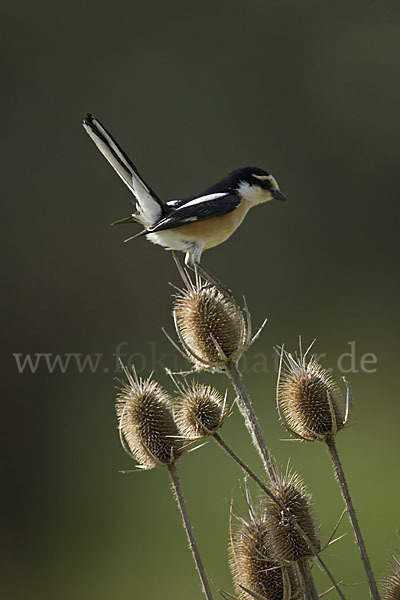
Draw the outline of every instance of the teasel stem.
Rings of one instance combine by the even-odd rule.
[[[333,436],[326,437],[326,443],[333,463],[335,474],[340,486],[343,499],[345,503],[360,553],[362,561],[367,578],[371,597],[374,600],[380,600],[380,597],[369,559],[366,548],[361,532],[353,504],[350,495],[346,479]]]
[[[179,509],[182,515],[183,523],[187,536],[193,557],[201,582],[204,595],[208,600],[213,600],[210,588],[202,561],[201,560],[199,552],[187,510],[183,495],[179,477],[177,469],[174,463],[168,465],[168,468]]]
[[[300,526],[292,514],[280,500],[241,459],[226,443],[220,435],[216,431],[211,435],[216,441],[227,453],[260,488],[263,492],[275,502],[281,509],[283,513],[303,538],[311,551],[332,583],[339,596],[342,600],[346,599],[333,575],[328,568],[325,562],[321,557],[318,550]]]
[[[276,481],[277,477],[277,468],[274,460],[264,440],[259,423],[244,385],[241,373],[236,363],[230,362],[226,367],[226,371],[238,396],[239,400],[238,404],[240,411],[244,417],[246,426],[251,436],[253,444],[259,452],[265,470],[272,481]]]
[[[304,596],[305,600],[319,600],[319,595],[314,582],[308,560],[303,560],[298,562],[298,567],[300,574],[301,580],[304,586]]]

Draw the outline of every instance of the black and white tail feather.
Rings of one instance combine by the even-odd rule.
[[[135,202],[135,213],[130,217],[119,222],[129,222],[136,221],[147,227],[162,218],[165,214],[165,210],[164,206],[158,197],[142,179],[133,163],[111,135],[96,118],[88,114],[83,123],[84,128],[99,150],[115,170],[123,181],[128,187],[134,196]]]

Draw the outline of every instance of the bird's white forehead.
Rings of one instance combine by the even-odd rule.
[[[279,189],[278,183],[277,182],[275,178],[271,175],[258,175],[254,174],[253,176],[258,179],[262,181],[268,180],[270,181],[273,188],[274,189]]]

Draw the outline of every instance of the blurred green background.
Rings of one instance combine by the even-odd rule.
[[[133,357],[142,376],[155,369],[158,380],[170,387],[162,367],[185,368],[160,330],[164,325],[172,334],[170,281],[180,283],[170,255],[142,239],[123,245],[122,240],[136,228],[111,229],[109,223],[130,213],[130,194],[81,129],[81,119],[88,110],[103,120],[162,198],[168,199],[198,192],[235,167],[252,164],[271,170],[291,202],[257,207],[230,241],[203,256],[205,263],[240,296],[245,293],[256,325],[268,316],[266,331],[245,358],[245,378],[264,431],[279,462],[299,470],[314,496],[323,538],[327,538],[341,511],[341,503],[324,446],[282,442],[274,404],[274,346],[283,342],[294,350],[300,333],[306,343],[317,337],[316,352],[326,354],[322,361],[339,379],[338,359],[353,346],[355,361],[342,359],[354,392],[355,407],[351,426],[337,439],[376,575],[384,573],[391,553],[399,547],[399,440],[398,357],[400,153],[399,4],[394,1],[289,1],[117,2],[27,2],[3,2],[1,12],[3,192],[3,300],[5,388],[3,395],[4,518],[2,597],[10,599],[162,598],[166,600],[202,597],[165,470],[123,476],[118,470],[133,468],[118,442],[114,412],[116,348]],[[233,496],[237,512],[244,511],[241,474],[211,442],[179,463],[185,494],[210,579],[232,592],[227,552],[229,503]],[[334,574],[348,584],[344,592],[354,600],[368,596],[352,533],[325,553]],[[14,354],[101,354],[97,371],[79,373],[73,358],[65,372],[49,371],[41,361],[36,371],[19,373]],[[224,426],[223,434],[248,461],[260,468],[237,413]],[[360,362],[366,353],[375,354],[377,362],[364,371]],[[222,392],[228,384],[221,374],[209,378]],[[325,577],[317,575],[320,592],[330,586]]]

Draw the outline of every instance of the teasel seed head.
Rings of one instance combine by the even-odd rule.
[[[149,378],[144,380],[137,377],[136,372],[132,374],[125,368],[124,370],[128,380],[122,387],[117,397],[116,408],[122,445],[132,457],[139,462],[138,469],[149,470],[159,466],[168,465],[176,461],[185,451],[181,436],[173,417],[172,400],[159,384]]]
[[[275,559],[284,564],[294,563],[300,560],[311,558],[314,554],[301,534],[293,525],[277,503],[269,497],[265,497],[265,520],[269,535],[270,552]],[[314,547],[319,551],[320,543],[311,505],[311,498],[299,476],[294,473],[285,473],[270,485],[271,490],[295,519]]]
[[[189,384],[181,384],[178,388],[178,394],[175,400],[174,413],[177,425],[183,436],[188,439],[198,439],[216,432],[222,425],[227,415],[226,400],[213,387],[193,381]]]
[[[292,567],[280,564],[272,558],[269,548],[269,533],[265,518],[256,514],[252,507],[249,512],[249,519],[237,518],[238,524],[236,531],[231,534],[230,552],[231,558],[230,562],[236,591],[240,600],[251,600],[258,594],[267,600],[278,600],[296,598],[300,588],[294,571]],[[251,594],[247,593],[246,588]]]
[[[180,290],[175,299],[173,307],[173,314],[177,333],[188,357],[198,370],[202,369],[221,370],[230,362],[236,362],[246,350],[250,342],[250,333],[245,319],[241,310],[232,297],[224,294],[214,286],[208,286],[195,285],[190,282],[184,290]]]
[[[347,399],[345,408],[342,394],[329,372],[318,364],[312,357],[306,361],[306,355],[295,356],[282,350],[281,357],[281,367],[279,373],[277,387],[277,406],[281,422],[290,432],[300,439],[308,441],[323,440],[335,435],[347,422],[349,414],[349,406],[351,398],[350,389],[346,381],[347,391]]]
[[[400,561],[397,557],[393,557],[393,563],[392,574],[386,577],[383,581],[383,592],[382,596],[383,600],[400,600]]]

